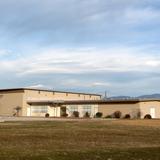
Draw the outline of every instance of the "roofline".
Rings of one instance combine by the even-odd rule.
[[[73,105],[88,104],[96,104],[94,105],[99,104],[118,104],[116,103],[121,104],[121,103],[125,104],[123,103],[129,104],[127,103],[133,104],[139,102],[137,101],[133,101],[127,102],[129,101],[125,102],[127,101],[123,102],[117,101],[109,101],[93,100],[79,100],[69,101],[65,101],[61,100],[63,101],[57,100],[59,101],[53,100],[54,101],[50,100],[28,100],[27,103],[31,105],[41,105],[39,104],[43,105],[47,105],[45,104],[52,105]]]
[[[40,104],[44,104],[59,105],[70,105],[74,104],[72,105],[77,104],[135,104],[141,102],[155,101],[159,101],[160,103],[160,99],[129,99],[127,100],[28,100],[27,103],[32,105],[33,104],[37,105]]]
[[[100,96],[100,97],[103,95],[93,93],[89,93],[77,92],[63,91],[61,91],[46,89],[32,88],[27,88],[23,87],[25,88],[14,88],[4,89],[0,89],[0,92],[11,91],[21,91],[28,90],[41,91],[52,92],[63,93],[76,94],[91,95]]]

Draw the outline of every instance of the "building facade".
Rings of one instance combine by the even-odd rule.
[[[130,118],[141,118],[143,119],[147,114],[151,115],[152,118],[160,118],[160,99],[131,99],[129,100],[110,100],[106,102],[102,103],[98,105],[98,111],[103,113],[103,115],[104,117],[109,116],[114,114],[114,112],[119,111],[122,113],[122,117],[125,117],[126,114],[128,114],[132,117]]]
[[[104,116],[102,117],[111,116],[117,111],[121,111],[123,118],[127,114],[129,114],[131,118],[144,118],[145,115],[150,114],[152,118],[160,118],[160,99],[136,99],[114,100],[109,99],[107,100],[102,100],[101,95],[97,94],[79,93],[70,92],[66,92],[47,90],[27,88],[19,88],[15,89],[6,89],[0,90],[0,116],[40,116],[44,117],[47,113],[51,117],[63,117],[67,115],[68,117],[72,117],[74,112],[78,112],[80,117],[84,117],[87,113],[90,117],[94,117],[97,112],[101,112]]]
[[[51,116],[56,117],[60,117],[64,115],[62,114],[68,114],[68,116],[72,116],[72,115],[74,111],[78,111],[80,115],[78,116],[83,117],[86,112],[87,112],[91,115],[89,116],[94,116],[97,111],[98,113],[98,105],[96,104],[89,104],[91,105],[86,104],[80,105],[82,104],[76,105],[69,105],[71,104],[65,105],[59,105],[59,102],[68,101],[77,101],[82,100],[80,101],[95,100],[99,100],[101,99],[101,95],[95,94],[81,93],[67,92],[55,91],[38,89],[24,88],[18,88],[16,89],[6,89],[0,90],[0,115],[9,116],[15,115],[24,116],[43,116],[47,113]]]

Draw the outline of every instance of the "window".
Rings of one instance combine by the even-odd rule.
[[[69,110],[72,114],[74,111],[78,111],[78,106],[74,105],[76,106],[69,106]]]
[[[48,106],[32,106],[31,108],[31,112],[34,113],[47,113],[48,111]]]
[[[91,114],[91,106],[89,105],[85,105],[87,106],[83,106],[83,112],[86,113],[87,112]]]

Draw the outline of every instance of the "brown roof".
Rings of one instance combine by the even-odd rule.
[[[100,94],[90,93],[76,92],[62,91],[52,90],[48,89],[44,89],[30,88],[11,88],[9,89],[0,89],[0,92],[8,92],[12,91],[10,92],[14,91],[18,91],[31,90],[39,91],[52,92],[63,93],[78,94],[89,95],[102,96]]]
[[[140,102],[156,101],[160,101],[160,99],[122,99],[124,100],[120,99],[122,100],[28,100],[27,103],[30,104],[37,104],[35,105],[42,104],[40,105],[45,104],[63,105],[82,104],[134,104]]]

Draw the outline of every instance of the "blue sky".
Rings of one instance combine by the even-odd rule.
[[[58,90],[93,92],[103,94],[106,90],[110,96],[121,95],[126,95],[135,96],[145,94],[160,93],[160,27],[160,0],[69,0],[47,0],[43,1],[35,0],[1,0],[0,3],[0,69],[0,88],[27,87],[40,87]]]

